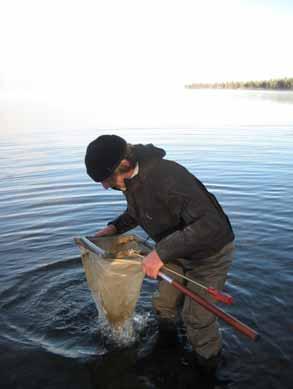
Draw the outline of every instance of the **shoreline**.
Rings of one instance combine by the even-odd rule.
[[[195,87],[185,86],[185,89],[202,90],[232,90],[259,91],[269,91],[288,92],[293,92],[293,87],[292,89],[274,88],[249,88],[241,87],[237,88],[227,87]]]
[[[223,89],[234,90],[238,89],[245,90],[265,90],[288,91],[293,91],[293,78],[282,78],[278,79],[262,80],[238,81],[229,81],[209,83],[210,82],[196,82],[189,84],[185,85],[185,89]]]

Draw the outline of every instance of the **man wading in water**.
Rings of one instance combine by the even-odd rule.
[[[101,183],[105,189],[111,188],[123,191],[127,201],[127,210],[114,220],[109,222],[108,226],[97,232],[96,236],[103,236],[123,233],[137,226],[141,226],[156,243],[155,249],[143,259],[143,269],[146,275],[152,278],[156,278],[161,267],[168,263],[168,267],[197,281],[204,285],[221,290],[224,285],[229,267],[232,261],[234,249],[234,236],[230,222],[213,194],[207,191],[204,185],[184,167],[175,162],[164,159],[166,151],[152,145],[130,145],[118,135],[102,135],[88,145],[85,160],[88,175],[95,181]],[[158,315],[160,336],[171,340],[170,335],[175,337],[176,331],[177,307],[183,308],[181,314],[187,333],[198,363],[202,366],[216,366],[221,348],[221,338],[216,317],[188,297],[183,298],[182,294],[164,281],[160,281],[158,292],[153,299],[153,305]],[[188,282],[187,287],[211,301],[211,297],[203,290]]]

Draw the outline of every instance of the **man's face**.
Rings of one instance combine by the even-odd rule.
[[[124,183],[125,175],[126,174],[116,173],[110,176],[110,177],[103,181],[101,183],[105,189],[107,189],[111,188],[117,190],[124,191],[126,190],[125,181]]]

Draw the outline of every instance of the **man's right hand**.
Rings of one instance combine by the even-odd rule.
[[[111,224],[101,230],[97,231],[95,234],[96,237],[99,237],[113,235],[117,233],[117,228],[113,225]]]

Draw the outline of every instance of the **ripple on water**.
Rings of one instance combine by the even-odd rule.
[[[85,143],[104,131],[93,130],[83,134],[76,132],[74,145],[67,141],[73,134],[58,144],[59,131],[21,135],[12,133],[1,140],[0,171],[0,218],[1,279],[0,288],[0,299],[1,334],[16,344],[24,343],[39,346],[53,353],[81,358],[103,354],[112,355],[112,351],[128,342],[141,349],[150,344],[157,331],[154,314],[146,315],[152,309],[151,296],[156,286],[154,281],[145,280],[133,324],[134,331],[122,335],[122,341],[115,339],[98,313],[89,291],[72,237],[78,235],[90,235],[120,214],[125,208],[125,201],[119,192],[103,191],[86,176],[83,163]],[[286,388],[291,370],[288,366],[293,350],[292,323],[293,301],[292,276],[292,238],[293,202],[292,157],[293,131],[291,126],[230,128],[154,130],[115,131],[137,143],[154,143],[166,148],[169,158],[181,162],[201,179],[220,201],[230,218],[236,234],[236,258],[231,270],[226,289],[233,295],[236,304],[222,308],[259,331],[261,338],[258,343],[251,342],[222,322],[224,341],[224,355],[228,361],[226,372],[231,382],[228,389],[257,388]],[[157,378],[161,376],[161,359],[154,370]],[[111,373],[118,359],[108,363]],[[168,357],[177,358],[172,352]]]
[[[80,262],[80,258],[70,258],[66,260],[53,262],[26,270],[18,276],[15,284],[1,293],[1,315],[5,328],[3,334],[6,338],[22,344],[41,346],[51,352],[65,356],[78,358],[104,354],[110,349],[129,346],[137,341],[143,334],[150,319],[149,313],[137,313],[121,330],[113,330],[106,321],[98,312],[88,289]]]

